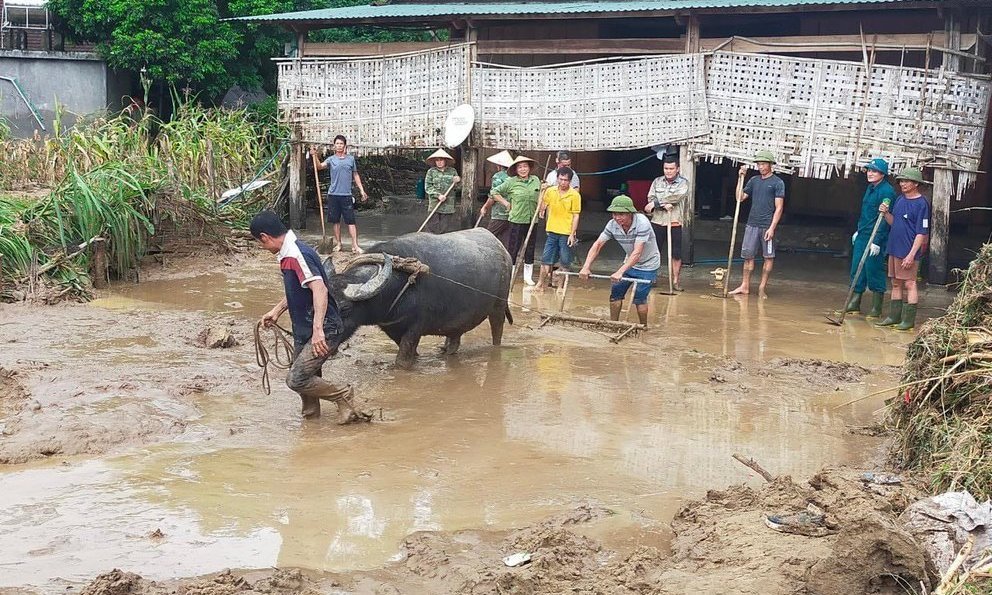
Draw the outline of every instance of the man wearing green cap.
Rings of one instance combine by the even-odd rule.
[[[584,279],[588,279],[591,272],[591,267],[605,243],[611,239],[616,240],[625,252],[625,258],[622,264],[611,276],[613,282],[610,298],[610,311],[612,320],[619,320],[624,298],[632,283],[628,281],[622,281],[624,277],[645,280],[651,282],[655,281],[661,261],[652,225],[645,215],[638,213],[631,198],[623,194],[614,198],[607,210],[612,216],[601,234],[591,247],[579,275]],[[648,306],[647,301],[650,291],[651,283],[638,283],[635,289],[633,301],[641,324],[647,325]]]
[[[729,293],[733,295],[749,295],[750,279],[756,255],[760,253],[764,257],[759,288],[759,297],[767,298],[766,289],[768,280],[773,267],[775,255],[775,244],[774,235],[784,209],[785,187],[783,180],[773,173],[772,166],[775,162],[775,156],[771,151],[763,150],[756,154],[755,159],[759,175],[749,179],[743,189],[738,191],[737,198],[739,202],[752,198],[752,205],[745,229],[740,256],[744,259],[742,284]],[[741,166],[740,175],[745,175],[748,166]]]
[[[921,258],[926,247],[929,233],[930,211],[928,200],[919,190],[920,185],[926,183],[919,168],[908,167],[900,171],[897,177],[901,194],[896,198],[891,211],[884,201],[877,210],[884,215],[886,221],[891,227],[887,243],[888,265],[888,275],[892,283],[892,289],[889,315],[876,326],[893,326],[898,330],[906,331],[914,328],[918,301],[917,277]]]
[[[883,159],[875,158],[865,166],[868,185],[862,199],[862,207],[857,229],[852,237],[853,255],[850,273],[851,282],[854,283],[854,293],[845,308],[846,312],[860,312],[861,300],[866,287],[872,292],[872,303],[866,318],[876,318],[881,316],[883,300],[886,289],[886,259],[882,248],[886,246],[890,225],[883,219],[872,241],[869,245],[869,237],[879,214],[879,206],[884,202],[890,206],[895,199],[895,191],[886,179],[889,164]],[[855,280],[855,275],[866,250],[868,252],[861,275]]]

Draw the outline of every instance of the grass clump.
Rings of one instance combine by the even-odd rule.
[[[907,350],[900,395],[891,403],[891,414],[898,438],[896,446],[897,455],[905,467],[919,470],[926,474],[934,492],[966,489],[979,499],[992,497],[992,244],[985,244],[966,271],[958,294],[945,315],[927,321]]]

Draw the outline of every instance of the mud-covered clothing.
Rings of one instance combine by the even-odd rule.
[[[545,181],[549,187],[557,186],[558,180],[558,168],[549,171]],[[570,187],[577,190],[580,186],[580,182],[579,175],[573,171],[573,174],[570,183]]]
[[[494,200],[491,207],[490,218],[492,220],[508,220],[509,212],[505,206]],[[491,191],[507,180],[509,176],[506,170],[500,170],[493,175],[491,179],[490,190],[490,198],[494,192]]]
[[[869,184],[863,196],[861,212],[856,236],[853,245],[850,278],[854,283],[855,293],[863,293],[866,288],[877,293],[884,293],[887,288],[886,274],[887,270],[886,255],[884,249],[887,245],[890,225],[882,218],[872,243],[880,247],[879,253],[873,256],[869,253],[865,260],[861,275],[855,280],[855,275],[865,251],[870,250],[869,238],[879,215],[878,208],[883,201],[887,200],[891,206],[896,196],[895,189],[884,179],[876,184]]]
[[[329,288],[328,277],[319,256],[314,249],[297,238],[295,233],[290,229],[285,237],[277,258],[283,278],[288,310],[291,319],[295,345],[298,350],[312,338],[313,330],[314,308],[312,291],[309,286],[312,282],[321,282]],[[333,337],[341,333],[343,326],[336,303],[328,290],[328,302],[323,327],[328,344],[334,345]]]
[[[785,198],[785,185],[782,179],[772,173],[769,177],[763,179],[760,175],[751,177],[744,186],[743,191],[750,199],[752,203],[747,225],[764,229],[770,228],[774,215],[776,198]]]
[[[332,154],[324,160],[324,164],[328,169],[328,186],[326,194],[331,195],[352,195],[352,187],[354,175],[357,171],[357,164],[354,156],[347,154],[342,157]]]
[[[300,395],[303,401],[305,414],[319,414],[320,408],[319,399],[331,400],[346,399],[352,395],[353,387],[349,384],[339,384],[322,378],[322,366],[331,355],[318,356],[314,354],[312,343],[308,341],[302,344],[297,344],[293,362],[287,374],[286,383],[289,388]]]
[[[930,209],[927,197],[922,195],[911,199],[899,194],[891,209],[893,220],[887,244],[887,254],[902,259],[906,258],[912,249],[913,244],[917,235],[929,236]],[[923,255],[924,247],[920,248],[915,255],[915,260],[920,261]]]
[[[572,232],[572,226],[573,216],[581,214],[581,194],[572,187],[563,193],[556,187],[550,187],[545,191],[543,200],[547,207],[547,214],[546,232],[569,236]]]
[[[425,189],[428,200],[428,212],[432,211],[438,204],[438,196],[448,190],[452,185],[453,178],[458,175],[456,170],[452,167],[448,166],[443,171],[433,166],[429,169],[425,177]],[[436,212],[440,214],[451,214],[455,212],[455,203],[454,196],[448,195],[447,199],[442,203]],[[459,184],[455,184],[456,189]]]
[[[608,222],[597,241],[605,242],[614,238],[624,251],[626,258],[630,256],[638,243],[643,243],[643,249],[637,262],[633,264],[631,268],[643,271],[657,271],[661,262],[654,231],[651,224],[646,216],[635,212],[630,228],[625,232],[621,226],[613,219]]]
[[[647,194],[647,199],[654,202],[654,208],[651,214],[651,222],[657,226],[667,227],[670,223],[674,227],[681,226],[685,201],[690,189],[688,180],[679,174],[673,181],[669,182],[665,176],[660,176],[654,179]],[[662,205],[672,205],[672,210],[666,210]]]
[[[498,194],[511,204],[508,220],[512,223],[529,225],[537,208],[541,182],[537,176],[530,175],[527,179],[522,179],[518,176],[511,177],[492,190],[493,194]]]

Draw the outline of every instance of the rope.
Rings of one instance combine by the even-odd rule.
[[[632,163],[612,169],[595,172],[576,172],[577,175],[582,176],[596,176],[614,173],[628,169],[652,159],[656,159],[658,154],[653,154]]]
[[[269,366],[283,370],[290,369],[295,358],[295,348],[291,338],[293,334],[277,324],[268,327],[264,327],[262,321],[258,321],[255,326],[254,335],[256,362],[263,369],[262,376],[262,386],[267,396],[272,393],[269,376]],[[261,336],[263,328],[267,328],[271,331],[273,344],[272,351],[274,357],[270,357],[270,353],[263,343]]]

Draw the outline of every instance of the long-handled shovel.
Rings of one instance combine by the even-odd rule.
[[[884,215],[879,213],[868,240],[868,243],[861,257],[859,264],[853,277],[843,306],[840,311],[840,315],[837,320],[829,315],[824,315],[830,323],[837,326],[842,326],[847,313],[847,306],[853,294],[858,280],[865,264],[875,237]]]
[[[439,201],[438,202],[425,219],[417,231],[420,232],[422,231],[438,209],[443,202]],[[447,197],[454,187],[456,182],[453,182],[445,192],[444,195]]]
[[[473,228],[477,228],[480,224],[485,214],[480,212],[480,214]]]
[[[731,238],[728,253],[728,261],[724,276],[724,283],[722,295],[716,297],[728,298],[730,277],[733,263],[733,253],[736,239],[740,210],[741,202],[738,198],[743,190],[744,176],[744,171],[740,171],[739,178],[734,199],[736,203]]]
[[[673,273],[672,250],[671,220],[666,228],[667,232],[667,256],[668,278],[668,292],[658,291],[659,294],[672,296],[676,295],[674,290]]]
[[[325,253],[329,252],[333,249],[333,245],[328,245],[328,239],[326,235],[325,212],[324,214],[322,195],[320,184],[318,162],[317,158],[315,154],[311,154],[315,179],[315,186],[318,203],[322,234],[322,238],[318,246],[318,252]]]

